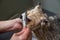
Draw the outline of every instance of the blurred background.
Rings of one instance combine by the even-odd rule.
[[[40,2],[41,2],[42,6],[42,8],[49,11],[55,13],[59,18],[60,16],[60,0],[0,0],[0,20],[4,20],[8,19],[13,16],[17,14],[18,12],[22,13],[23,12],[27,9],[31,7],[32,7],[33,3]]]
[[[33,5],[32,2],[34,1],[30,0],[0,0],[0,20],[4,20],[8,19],[13,16],[19,12],[21,13],[25,11],[25,10]]]

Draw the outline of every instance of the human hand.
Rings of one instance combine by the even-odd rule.
[[[4,32],[14,30],[21,30],[22,28],[22,22],[20,18],[18,18],[14,19],[5,21],[0,21],[0,32]]]
[[[21,30],[22,28],[22,20],[19,18],[18,18],[11,20],[11,23],[9,23],[13,26],[9,28],[12,28],[9,30]],[[10,25],[9,24],[9,26],[10,26]]]
[[[21,32],[15,33],[13,35],[11,39],[9,40],[32,40],[31,33],[30,29],[28,28],[23,28]]]

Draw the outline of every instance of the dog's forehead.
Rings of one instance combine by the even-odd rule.
[[[40,5],[36,5],[33,9],[26,11],[29,13],[35,12],[38,11],[36,12],[42,11],[41,6]]]

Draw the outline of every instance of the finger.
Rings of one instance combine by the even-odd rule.
[[[23,34],[26,29],[27,28],[23,28],[22,31],[21,31],[15,34],[18,35],[19,35],[19,36]]]
[[[14,23],[19,23],[22,27],[22,19],[18,18],[15,19],[16,22]]]
[[[22,29],[22,25],[18,23],[15,23],[12,29],[17,30],[21,30]]]
[[[13,26],[8,29],[9,30],[21,30],[22,29],[22,25],[18,24],[20,23],[15,23]]]
[[[30,29],[26,27],[24,34],[24,35],[28,34],[27,35],[30,33]]]
[[[23,39],[27,39],[31,33],[30,29],[28,28],[26,28],[24,32],[20,37],[23,37],[25,38]],[[24,37],[24,36],[25,36],[26,37]]]
[[[15,22],[22,23],[22,19],[18,18],[17,18],[13,20],[17,21]]]
[[[28,38],[28,40],[32,40],[32,33],[31,33]]]

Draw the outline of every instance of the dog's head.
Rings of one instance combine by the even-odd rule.
[[[30,27],[33,29],[40,28],[36,25],[45,26],[50,26],[50,23],[49,23],[47,14],[43,13],[42,9],[40,5],[36,5],[38,6],[34,6],[36,7],[32,9],[27,11],[27,18],[31,21],[27,23],[29,24],[27,24],[29,28]]]

